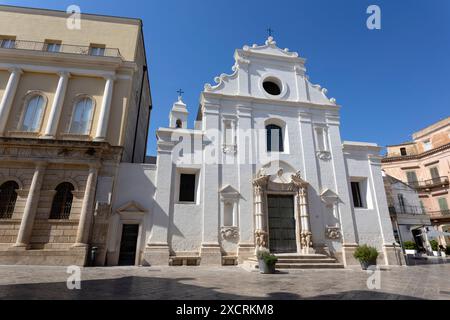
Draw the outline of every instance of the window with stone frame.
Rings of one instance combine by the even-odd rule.
[[[50,216],[50,219],[60,220],[69,219],[72,207],[73,197],[74,186],[69,182],[65,182],[60,184],[56,187],[56,193],[53,199]]]
[[[330,151],[328,149],[328,142],[327,131],[326,127],[319,126],[315,128],[316,138],[316,145],[317,151],[324,152]]]
[[[418,181],[417,176],[415,171],[407,171],[406,173],[408,185],[414,187],[418,185]]]
[[[267,151],[270,152],[284,152],[284,148],[283,129],[279,126],[274,124],[270,124],[266,126],[266,135]]]
[[[194,203],[196,200],[196,174],[192,173],[193,174],[187,173],[181,173],[180,175],[179,188],[179,202],[189,202]]]
[[[362,197],[361,190],[361,186],[359,181],[352,181],[351,183],[351,187],[353,202],[354,208],[364,208],[363,198]]]
[[[84,135],[90,134],[92,120],[93,116],[94,102],[90,97],[84,97],[78,100],[77,100],[75,104],[69,131],[71,134]]]
[[[14,211],[17,197],[17,189],[19,189],[18,184],[14,181],[7,181],[0,186],[0,219],[11,219]]]
[[[21,125],[21,131],[30,132],[35,132],[39,131],[41,126],[46,100],[43,96],[39,94],[35,94],[29,99],[27,101],[24,112]]]

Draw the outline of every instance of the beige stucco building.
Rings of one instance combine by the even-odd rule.
[[[382,167],[386,173],[402,181],[415,188],[418,192],[422,208],[429,216],[433,225],[441,232],[446,232],[450,231],[450,214],[449,205],[450,201],[449,188],[450,160],[450,116],[413,134],[413,141],[387,147],[387,155],[382,161]],[[450,245],[450,237],[440,236],[438,240],[443,245]]]
[[[151,98],[141,20],[134,19],[83,14],[78,17],[64,12],[4,6],[0,6],[0,264],[86,264],[89,247],[98,246],[97,263],[103,265],[113,187],[120,162],[144,162],[151,105]]]

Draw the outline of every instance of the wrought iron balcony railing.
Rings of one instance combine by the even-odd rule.
[[[390,214],[397,215],[397,214],[412,215],[424,215],[426,214],[422,207],[414,206],[389,206],[389,210]]]
[[[12,41],[3,42],[0,49],[8,49],[25,50],[46,52],[51,53],[55,53],[85,55],[95,56],[114,57],[122,58],[122,57],[118,48],[95,48],[87,46],[72,45],[64,44],[52,44],[44,42],[40,42],[23,40],[10,40]]]
[[[449,181],[448,176],[442,176],[440,177],[434,178],[422,181],[416,181],[408,182],[408,186],[409,185],[414,188],[419,189],[424,188],[428,188],[440,186],[444,186],[449,185]]]
[[[446,210],[430,211],[426,213],[430,216],[431,219],[444,218],[450,218],[450,209],[448,209]]]

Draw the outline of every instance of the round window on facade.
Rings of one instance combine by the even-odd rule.
[[[280,95],[282,90],[281,91],[281,86],[280,82],[277,79],[269,78],[263,81],[263,87],[266,92],[271,95],[276,96]]]

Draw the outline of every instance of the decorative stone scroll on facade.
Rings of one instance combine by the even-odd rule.
[[[338,226],[327,226],[325,232],[326,237],[329,239],[336,240],[341,238],[341,228]]]
[[[331,152],[327,151],[317,151],[316,153],[317,157],[321,160],[327,161],[331,160]]]
[[[225,227],[221,227],[221,232],[222,238],[231,241],[235,241],[239,239],[239,228],[235,226],[227,227],[223,226]]]

